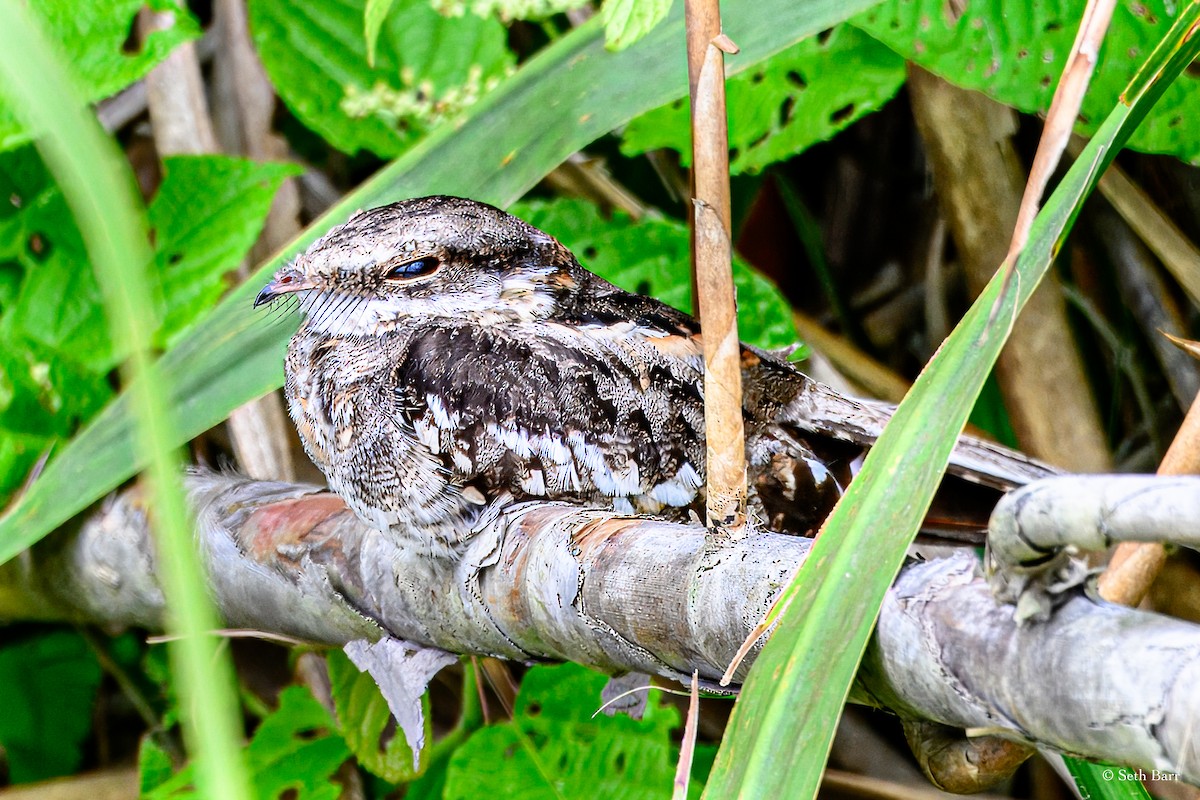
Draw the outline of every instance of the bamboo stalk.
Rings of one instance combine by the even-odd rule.
[[[687,0],[686,23],[693,140],[693,192],[694,222],[693,259],[697,298],[704,337],[705,381],[705,420],[707,447],[707,525],[734,530],[744,527],[746,506],[744,435],[741,408],[741,365],[732,270],[731,206],[728,173],[728,139],[724,82],[724,52],[737,52],[732,42],[722,34],[718,0]]]

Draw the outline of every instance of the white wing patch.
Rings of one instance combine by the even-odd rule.
[[[651,498],[669,506],[681,507],[690,504],[695,497],[699,488],[703,485],[703,480],[690,463],[685,462],[673,478],[653,487],[649,493]]]
[[[597,494],[613,498],[613,509],[623,513],[658,513],[664,506],[683,507],[693,503],[704,480],[692,465],[685,461],[673,477],[650,487],[644,486],[639,464],[625,446],[614,452],[602,442],[589,441],[582,431],[574,430],[564,434],[547,428],[535,432],[510,420],[487,423],[473,434],[460,428],[460,413],[450,411],[442,399],[434,394],[426,394],[427,413],[412,422],[415,439],[432,453],[446,458],[454,472],[464,476],[484,475],[498,469],[513,468],[515,474],[499,476],[501,485],[507,484],[532,497],[554,497]]]

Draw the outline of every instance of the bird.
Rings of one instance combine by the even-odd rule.
[[[543,498],[683,522],[703,515],[705,476],[702,331],[696,319],[651,297],[630,293],[589,272],[557,239],[498,208],[474,200],[441,195],[411,199],[356,213],[276,273],[253,301],[257,308],[293,296],[305,318],[289,343],[284,365],[287,405],[306,452],[339,495],[364,522],[403,545],[440,557],[461,553],[476,520],[488,505]],[[810,379],[778,354],[741,345],[749,514],[764,529],[811,535],[838,500],[891,413],[890,406],[846,397]],[[993,444],[962,437],[948,471],[962,480],[953,497],[970,506],[979,491],[997,493],[1050,473],[1049,468]]]

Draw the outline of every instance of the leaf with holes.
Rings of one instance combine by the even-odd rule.
[[[575,253],[585,267],[628,291],[652,296],[688,313],[692,312],[689,233],[685,223],[659,217],[650,217],[636,223],[620,212],[610,220],[604,219],[594,204],[580,200],[519,202],[509,211],[554,236]],[[798,343],[789,304],[774,284],[740,259],[734,258],[734,278],[738,296],[739,334],[744,341],[768,349],[788,348]]]
[[[56,441],[71,437],[80,423],[90,418],[113,394],[103,374],[113,362],[104,315],[97,310],[98,291],[72,217],[31,146],[0,153],[0,195],[10,200],[0,206],[0,275],[4,276],[5,290],[0,299],[0,506],[21,485],[39,457],[50,450]]]
[[[157,341],[164,346],[215,304],[228,286],[226,279],[248,252],[260,232],[279,186],[286,178],[302,171],[294,165],[263,163],[224,156],[175,156],[164,159],[164,178],[148,211],[156,247],[156,271],[160,277],[164,315]]]
[[[1068,0],[1023,3],[1019,8],[1004,0],[991,0],[958,4],[935,0],[890,0],[851,21],[910,60],[960,86],[984,91],[1001,102],[1029,113],[1046,113],[1078,27],[1084,4]],[[1116,5],[1097,68],[1083,102],[1077,131],[1086,134],[1094,133],[1125,88],[1129,78],[1157,44],[1179,12],[1179,5],[1171,0],[1140,0]],[[1192,163],[1200,163],[1200,128],[1185,121],[1200,118],[1200,71],[1192,66],[1173,84],[1131,137],[1128,146],[1141,150],[1173,154]]]
[[[598,797],[630,800],[671,797],[677,749],[671,742],[671,731],[680,724],[677,710],[649,702],[644,718],[637,722],[625,716],[592,716],[600,704],[600,693],[608,678],[575,665],[535,666],[524,677],[512,721],[480,729],[453,754],[447,772],[444,799],[478,798],[481,785],[498,797],[530,799],[538,798]]]
[[[327,656],[332,695],[337,713],[339,728],[347,744],[363,767],[375,775],[394,783],[410,781],[420,773],[413,768],[413,753],[402,731],[394,724],[387,702],[370,674],[362,671],[341,651],[331,650]],[[427,696],[421,700],[424,707],[425,741],[433,741]],[[421,753],[423,770],[428,760],[428,747]]]
[[[316,4],[293,0],[249,0],[255,44],[270,78],[287,105],[303,123],[348,154],[364,148],[384,158],[397,156],[440,121],[457,116],[509,70],[515,60],[506,45],[507,31],[499,21],[471,15],[450,19],[438,15],[426,0],[407,0],[389,10],[376,37],[374,66],[370,66],[364,32],[365,0],[331,0]]]
[[[97,101],[116,93],[142,77],[179,43],[199,37],[200,29],[194,18],[171,0],[90,0],[84,3],[73,0],[31,0],[29,6],[43,25],[51,40],[57,42],[62,53],[70,55],[64,61],[74,66],[74,74],[85,100]],[[136,51],[128,51],[126,46],[137,12],[144,7],[175,12],[174,24],[150,34]],[[31,137],[4,102],[0,99],[0,150],[9,149],[28,141]]]
[[[815,143],[829,139],[852,122],[877,109],[893,97],[905,80],[904,60],[889,49],[853,27],[842,25],[803,41],[727,81],[731,173],[756,172],[773,162],[787,159]],[[678,151],[685,166],[692,160],[688,99],[684,98],[635,118],[626,128],[621,148],[628,155],[665,147]]]

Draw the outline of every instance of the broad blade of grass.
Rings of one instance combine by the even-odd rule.
[[[514,201],[569,155],[636,115],[687,94],[681,3],[670,18],[633,46],[619,53],[606,52],[599,19],[558,40],[470,110],[459,123],[445,125],[343,200],[230,296],[161,359],[161,373],[170,384],[177,444],[219,423],[236,407],[281,385],[283,350],[293,329],[287,324],[268,324],[265,315],[251,312],[251,302],[267,275],[354,211],[411,196],[438,193],[460,194],[505,206]],[[143,464],[131,442],[132,420],[129,398],[123,395],[76,437],[0,524],[0,564],[9,559],[123,482]],[[809,0],[801,8],[789,0],[728,0],[726,31],[743,49],[731,65],[735,71],[745,69],[792,43],[821,31],[874,4],[875,0]]]
[[[148,356],[152,335],[158,326],[146,273],[153,261],[144,209],[134,190],[134,178],[113,141],[105,135],[80,98],[74,81],[20,0],[3,0],[5,24],[0,25],[0,70],[5,94],[37,138],[37,145],[65,195],[78,224],[103,293],[112,336],[119,352],[129,354],[122,374],[133,384],[129,400],[139,461],[147,463],[163,589],[169,603],[171,628],[181,636],[170,650],[188,744],[201,765],[198,783],[207,796],[235,799],[249,797],[249,785],[238,751],[242,734],[228,658],[219,658],[212,630],[217,627],[215,613],[209,601],[179,477],[180,466],[175,450],[180,440],[165,406],[168,384]],[[70,487],[59,487],[61,496],[69,496]]]
[[[775,632],[758,658],[736,706],[704,796],[812,798],[816,793],[836,724],[883,597],[903,561],[908,546],[939,483],[954,443],[1019,311],[1057,253],[1082,204],[1102,172],[1167,85],[1200,53],[1200,2],[1184,6],[1167,34],[1037,217],[1027,245],[1018,258],[1010,290],[1002,295],[1005,275],[998,273],[926,368],[867,459],[862,471],[826,524],[798,578],[788,589]]]

